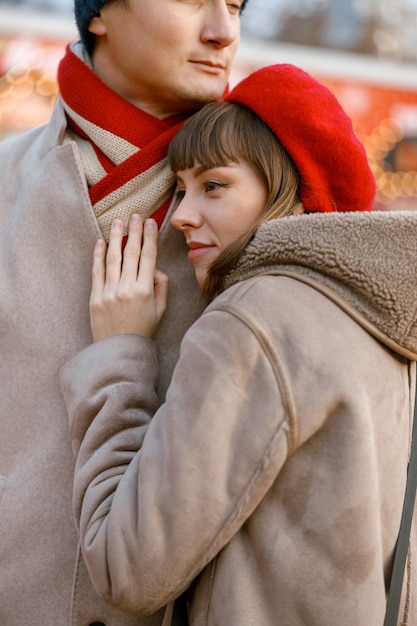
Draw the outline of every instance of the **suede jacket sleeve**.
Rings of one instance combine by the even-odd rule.
[[[106,601],[122,610],[137,614],[151,613],[179,595],[232,538],[264,497],[287,457],[289,449],[290,392],[284,386],[283,366],[261,332],[229,312],[212,309],[202,315],[185,336],[181,353],[165,403],[158,408],[156,385],[158,371],[156,349],[152,340],[133,336],[118,336],[97,343],[85,349],[61,370],[61,384],[69,414],[74,450],[77,456],[74,489],[74,509],[85,560],[96,589]]]

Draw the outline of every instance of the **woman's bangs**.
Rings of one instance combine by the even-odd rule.
[[[208,106],[193,117],[180,129],[172,141],[169,150],[169,161],[173,171],[180,171],[191,168],[198,164],[211,168],[224,165],[231,162],[238,162],[240,153],[238,137],[242,136],[235,127],[234,118],[227,114],[227,110],[217,110],[213,107]],[[221,115],[213,115],[214,111]]]

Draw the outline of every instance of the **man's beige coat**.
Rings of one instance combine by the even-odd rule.
[[[68,418],[59,388],[58,369],[69,358],[91,342],[88,305],[93,246],[100,234],[92,209],[82,171],[73,145],[61,145],[66,122],[59,101],[51,121],[46,127],[0,144],[0,377],[1,381],[0,406],[0,625],[5,626],[87,626],[93,622],[102,622],[106,626],[159,625],[162,617],[139,619],[125,616],[107,606],[99,599],[90,582],[77,546],[77,534],[72,511],[72,489],[74,462],[68,431]],[[186,258],[182,238],[167,222],[161,232],[160,266],[171,275],[172,296],[169,311],[158,336],[162,371],[161,398],[169,381],[184,331],[196,317],[199,307],[198,288]]]
[[[382,626],[394,548],[401,519],[414,399],[417,346],[417,213],[371,213],[359,214],[306,215],[273,221],[262,226],[221,294],[187,333],[165,404],[159,408],[154,388],[158,370],[156,349],[151,339],[129,336],[114,337],[87,347],[62,369],[62,385],[69,411],[76,465],[74,509],[86,561],[98,593],[117,608],[139,614],[151,613],[170,601],[192,583],[190,626]],[[399,625],[417,625],[416,546],[414,526]]]

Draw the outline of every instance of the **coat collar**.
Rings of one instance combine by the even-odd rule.
[[[262,225],[244,252],[238,266],[227,276],[226,287],[252,276],[271,273],[288,273],[318,289],[333,300],[380,340],[400,354],[414,360],[417,356],[417,212],[410,211],[384,212],[375,211],[364,213],[307,214],[272,220]]]

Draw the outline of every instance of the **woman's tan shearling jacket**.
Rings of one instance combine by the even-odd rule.
[[[186,335],[165,404],[159,407],[155,387],[158,371],[157,353],[152,339],[124,335],[101,341],[85,349],[61,370],[61,383],[69,414],[76,461],[74,507],[85,559],[94,584],[101,596],[118,609],[136,614],[150,613],[171,601],[191,585],[190,626],[381,626],[404,495],[414,398],[417,345],[417,213],[370,213],[362,214],[318,214],[284,218],[261,225],[235,272],[228,277],[227,289],[213,301]],[[414,524],[399,623],[409,626],[417,624],[416,544]]]

